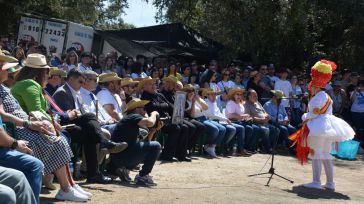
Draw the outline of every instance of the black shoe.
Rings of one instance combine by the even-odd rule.
[[[109,177],[105,176],[100,173],[95,176],[91,178],[89,178],[87,179],[87,183],[92,183],[107,184],[112,182],[112,179]]]
[[[100,144],[100,151],[105,154],[114,153],[118,153],[126,149],[128,145],[128,144],[124,142],[118,143],[114,142],[110,140],[108,141],[102,141]]]
[[[129,173],[130,171],[124,167],[116,169],[115,174],[116,172],[116,174],[120,179],[123,183],[124,182],[130,183],[132,180],[129,175]]]
[[[178,161],[182,162],[183,161],[187,162],[191,162],[191,159],[187,157],[181,157],[183,158],[178,158]]]

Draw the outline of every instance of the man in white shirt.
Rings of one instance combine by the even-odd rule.
[[[292,97],[293,90],[290,81],[287,80],[288,73],[287,69],[283,68],[279,71],[279,80],[275,82],[274,90],[279,90],[283,92],[285,96],[289,98]],[[289,99],[283,99],[282,102],[283,107],[287,108],[288,106],[289,108]]]
[[[232,147],[233,144],[230,144],[235,135],[237,137],[238,141],[244,141],[245,139],[245,127],[231,122],[224,114],[220,112],[220,110],[217,105],[216,98],[216,93],[211,89],[206,90],[207,98],[205,101],[208,105],[208,109],[204,111],[204,115],[208,118],[219,123],[219,124],[225,126],[226,130],[225,136],[221,145],[224,145],[225,150],[224,154],[228,154],[228,149]],[[249,156],[252,154],[250,154],[244,150],[242,150],[238,152],[239,157],[240,156]]]
[[[116,73],[109,73],[107,74],[103,74],[99,76],[99,84],[103,86],[102,90],[97,94],[97,98],[99,98],[101,104],[106,111],[111,117],[117,121],[121,120],[123,116],[122,117],[122,112],[120,95],[121,88],[120,84],[121,78],[118,77]]]

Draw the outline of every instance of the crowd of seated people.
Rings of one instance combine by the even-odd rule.
[[[249,64],[239,64],[232,62],[224,67],[214,59],[206,63],[194,61],[188,62],[164,56],[159,56],[152,59],[139,55],[135,58],[118,56],[116,52],[96,56],[89,52],[80,53],[74,49],[68,49],[64,56],[49,54],[41,45],[25,49],[17,46],[12,53],[0,51],[0,115],[3,122],[15,124],[15,134],[8,128],[0,129],[0,189],[4,188],[8,199],[18,202],[38,203],[41,186],[55,191],[53,176],[61,185],[55,198],[60,200],[85,201],[91,199],[92,194],[81,188],[73,179],[81,174],[86,178],[86,182],[108,184],[118,177],[123,182],[133,182],[128,171],[141,168],[134,180],[137,184],[150,186],[157,185],[150,174],[157,159],[168,162],[191,162],[197,151],[202,150],[206,156],[211,158],[237,156],[249,157],[258,153],[270,153],[279,147],[284,152],[295,153],[288,136],[294,133],[301,125],[301,117],[307,108],[308,98],[307,81],[309,77],[300,69],[277,68],[272,64],[262,64],[254,68]],[[333,113],[352,123],[356,131],[356,140],[363,142],[364,128],[362,121],[364,117],[364,78],[359,74],[343,68],[341,72],[334,73],[332,81],[326,88],[333,101]],[[178,122],[171,122],[177,109],[183,111],[183,118]],[[82,173],[75,171],[75,155],[82,163]],[[16,177],[10,181],[1,179],[3,174],[9,174]],[[186,100],[181,104],[177,95],[185,92]],[[72,148],[74,143],[81,148]]]

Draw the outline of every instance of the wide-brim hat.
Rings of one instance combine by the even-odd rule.
[[[138,98],[135,98],[133,99],[126,104],[126,107],[124,111],[125,112],[131,111],[139,107],[142,107],[149,103],[149,100],[142,100]]]
[[[143,79],[139,82],[138,87],[139,89],[143,89],[146,84],[149,83],[156,83],[154,82],[158,79],[154,78],[151,78],[150,76],[148,77]]]
[[[233,97],[234,97],[236,93],[240,93],[244,94],[245,90],[239,87],[235,88],[233,88],[228,91],[228,98],[233,99]]]
[[[18,63],[17,62],[15,66],[14,65],[15,63],[11,63],[11,67],[10,65],[7,65],[8,67],[5,66],[5,70],[4,68],[5,71],[7,68],[7,72],[10,73],[14,73],[19,71],[24,67],[20,64]]]
[[[51,69],[49,73],[49,76],[54,76],[58,75],[64,78],[68,77],[67,76],[67,72],[63,70],[59,69],[56,67],[51,67]]]
[[[256,76],[259,72],[255,70],[253,71],[251,71],[249,77],[252,78]]]
[[[33,53],[28,55],[24,62],[24,66],[32,68],[39,68],[48,69],[50,68],[47,63],[46,58],[44,55],[36,53]]]
[[[182,89],[182,91],[186,91],[184,92],[189,91],[193,91],[194,90],[194,86],[191,84],[186,84]]]
[[[203,96],[206,96],[210,94],[217,94],[217,92],[211,88],[207,88],[203,90],[202,93]]]
[[[286,98],[284,93],[282,92],[284,91],[278,90],[271,90],[270,92],[279,99],[283,99]]]
[[[176,84],[178,82],[178,78],[174,76],[170,75],[167,77],[165,77],[161,80],[169,82]]]
[[[104,73],[99,75],[99,81],[97,82],[102,83],[114,81],[117,81],[122,80],[116,73],[112,72],[113,73]]]
[[[133,79],[129,78],[123,78],[122,80],[121,78],[120,86],[122,87],[134,84],[138,84],[140,82],[138,81],[133,81]]]
[[[18,62],[18,60],[16,58],[9,55],[6,55],[1,49],[0,51],[0,61],[4,62],[13,63]]]

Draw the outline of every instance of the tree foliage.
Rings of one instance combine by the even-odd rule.
[[[263,0],[226,0],[222,1],[204,0],[153,0],[153,4],[160,10],[156,16],[160,22],[181,22],[197,30],[203,34],[226,45],[225,56],[232,58],[244,56],[245,60],[250,58],[255,63],[273,62],[283,66],[287,66],[292,68],[305,66],[309,60],[318,56],[323,56],[336,61],[342,66],[356,69],[364,67],[364,0],[273,0],[269,1]]]

